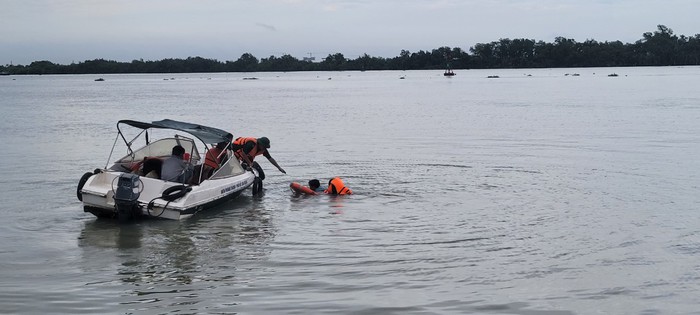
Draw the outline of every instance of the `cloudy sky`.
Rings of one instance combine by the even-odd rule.
[[[396,57],[403,49],[413,52],[447,46],[467,50],[475,44],[495,41],[501,38],[526,38],[552,42],[557,35],[581,41],[587,40],[633,42],[642,38],[642,33],[655,31],[658,24],[666,25],[678,35],[692,36],[700,32],[700,0],[196,0],[0,0],[0,64],[28,64],[33,61],[44,60],[65,64],[100,58],[128,62],[135,59],[155,60],[196,56],[221,60],[236,60],[244,53],[250,53],[259,58],[289,54],[300,59],[310,54],[319,59],[338,52],[353,60],[364,53],[380,57]]]

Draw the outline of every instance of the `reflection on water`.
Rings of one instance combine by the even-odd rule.
[[[265,258],[270,253],[269,244],[274,238],[274,229],[270,215],[249,197],[241,197],[248,200],[238,200],[230,202],[195,217],[191,220],[180,222],[161,220],[146,220],[122,226],[113,220],[88,220],[80,234],[78,245],[82,250],[82,267],[86,274],[113,267],[114,278],[130,286],[115,299],[120,304],[129,306],[147,303],[149,308],[158,307],[153,305],[173,306],[205,303],[210,300],[205,293],[210,286],[228,286],[237,284],[236,270]],[[90,286],[101,286],[105,283],[98,282],[86,284]],[[109,274],[101,276],[110,278]],[[136,311],[139,306],[133,306]]]
[[[83,230],[81,231],[79,239],[79,246],[84,247],[112,248],[117,249],[141,248],[142,227],[135,224],[122,226],[112,220],[94,220],[86,222]]]

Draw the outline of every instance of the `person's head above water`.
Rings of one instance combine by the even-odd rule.
[[[320,181],[317,179],[311,179],[313,180],[309,180],[308,184],[310,189],[314,190],[318,189],[320,186]]]

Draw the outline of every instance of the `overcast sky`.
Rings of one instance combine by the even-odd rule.
[[[427,51],[444,46],[459,47],[466,50],[478,43],[485,43],[504,38],[524,38],[553,42],[557,35],[581,41],[589,39],[630,43],[642,38],[642,33],[655,31],[659,24],[666,25],[678,35],[692,36],[700,32],[700,0],[197,0],[0,0],[0,64],[28,64],[33,61],[44,60],[65,64],[100,58],[128,62],[135,59],[153,60],[199,56],[223,61],[236,60],[244,53],[250,53],[259,58],[289,54],[300,59],[311,54],[319,60],[329,54],[342,53],[346,58],[354,59],[365,53],[379,57],[396,57],[404,49],[412,52]]]

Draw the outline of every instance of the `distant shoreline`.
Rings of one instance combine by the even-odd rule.
[[[488,43],[479,43],[470,48],[468,53],[460,48],[442,47],[428,51],[409,52],[403,49],[399,56],[391,58],[373,57],[366,54],[355,59],[347,59],[342,53],[330,54],[319,63],[305,58],[300,60],[290,55],[274,56],[259,59],[247,52],[235,61],[221,61],[199,57],[189,57],[185,59],[166,59],[155,61],[134,60],[130,62],[96,59],[68,65],[55,64],[49,61],[35,61],[28,65],[10,65],[0,66],[0,72],[4,75],[39,74],[85,74],[192,73],[255,72],[335,71],[473,69],[565,68],[648,66],[679,66],[700,65],[700,33],[693,36],[674,35],[672,29],[659,24],[656,31],[644,33],[642,38],[634,43],[610,42],[599,42],[591,39],[581,42],[559,36],[551,43],[529,39],[502,39]]]

